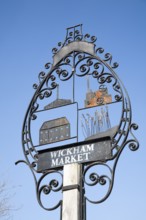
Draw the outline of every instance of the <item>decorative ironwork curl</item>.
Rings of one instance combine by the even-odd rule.
[[[93,182],[87,184],[90,186],[93,186],[99,183],[101,185],[105,185],[106,183],[106,178],[105,180],[106,176],[104,175],[100,176],[96,173],[92,173],[89,175],[89,179]]]
[[[57,208],[61,205],[61,199],[58,203],[57,201],[57,204],[52,207],[45,207],[43,204],[43,202],[41,198],[42,194],[46,195],[50,195],[51,192],[59,192],[62,188],[63,184],[62,177],[62,173],[58,171],[50,170],[52,171],[49,171],[42,175],[37,184],[37,189],[36,187],[37,194],[37,198],[39,203],[42,208],[49,211],[53,210]],[[55,179],[51,179],[48,184],[42,185],[41,185],[45,177],[46,177],[50,174],[54,173],[52,174],[58,174],[60,176],[61,180],[61,183],[59,180]]]
[[[46,75],[46,73],[42,71],[41,71],[38,76],[39,82],[39,86],[44,79],[45,79]],[[33,87],[35,90],[38,89],[38,84],[34,83],[36,84],[33,84]]]
[[[112,68],[114,69],[118,67],[120,65],[116,62],[112,63],[112,55],[109,53],[105,53],[107,54],[104,54],[104,56],[102,60],[108,63],[111,67]],[[104,50],[102,47],[100,47],[95,50],[95,51],[98,57],[98,54],[100,54],[104,53]]]
[[[84,186],[86,190],[86,185],[89,186],[94,186],[99,185],[104,186],[108,184],[107,192],[105,194],[102,198],[96,200],[92,200],[87,197],[85,193],[85,198],[91,203],[97,204],[100,203],[104,202],[107,199],[111,192],[113,184],[114,178],[113,172],[109,165],[108,165],[105,163],[100,162],[96,162],[89,165],[85,168],[85,169],[83,173],[83,181],[85,184]],[[101,166],[106,167],[110,174],[110,177],[106,175],[100,175],[96,172],[93,172],[88,174],[88,177],[89,181],[85,180],[87,179],[87,174],[88,170],[90,172],[90,169],[94,167],[95,165],[98,170],[98,166]]]
[[[129,149],[132,151],[136,151],[139,147],[138,141],[137,143],[135,140],[131,140],[130,142],[131,142],[129,145]]]
[[[97,77],[101,74],[103,74],[104,70],[104,66],[101,62],[97,62],[97,58],[96,60],[93,56],[85,55],[87,54],[82,55],[82,53],[81,53],[77,55],[79,59],[76,63],[75,66],[77,68],[81,71],[75,74],[78,76],[84,76],[88,74],[89,73],[91,73],[94,78],[99,78]],[[94,71],[91,70],[94,68]]]
[[[57,75],[58,75],[60,80],[63,81],[69,80],[73,75],[74,72],[72,71],[68,72],[70,71],[64,69],[58,68],[56,71]]]
[[[41,81],[45,79],[46,73],[42,71],[41,71],[38,76],[39,80],[40,84],[41,82]]]
[[[138,150],[139,146],[139,142],[138,141],[134,135],[132,131],[132,129],[137,130],[138,129],[138,125],[134,123],[132,124],[131,124],[130,128],[130,132],[134,139],[130,140],[129,143],[130,141],[129,145],[129,149],[133,151],[134,151]]]
[[[116,62],[114,62],[111,67],[113,68],[113,69],[118,67],[120,65]]]
[[[83,39],[83,35],[77,30],[76,29],[75,34],[76,32],[75,41],[81,41]]]
[[[95,50],[95,51],[98,56],[98,53],[101,54],[104,52],[104,49],[100,47]]]
[[[96,36],[89,36],[91,35],[87,33],[87,34],[84,35],[84,40],[90,43],[95,43],[97,39]]]
[[[86,64],[82,64],[84,65],[81,65],[79,69],[81,70],[79,71],[83,74],[80,74],[76,73],[77,76],[84,76],[88,74],[90,70],[90,67]]]
[[[45,68],[48,70],[50,70],[52,67],[52,63],[49,62],[45,64]]]
[[[68,36],[65,41],[65,43],[66,45],[74,41],[73,32],[69,32]]]
[[[74,54],[74,60],[75,58],[76,67],[78,65],[78,61],[83,60],[85,57],[85,53],[77,52]]]
[[[59,68],[61,68],[61,66],[64,66],[65,69],[65,67],[69,67],[73,68],[72,59],[73,61],[73,54],[71,54],[73,53],[69,54],[63,58],[61,62],[57,65],[56,69]]]
[[[39,86],[35,83],[34,85],[33,83],[33,88],[36,90],[38,87]]]
[[[57,87],[57,83],[55,82],[56,78],[55,74],[54,76],[53,73],[54,72],[50,73],[47,77],[46,82],[46,86],[49,90],[50,91],[56,88]],[[52,93],[51,92],[51,94],[52,94]]]
[[[51,92],[50,88],[44,88],[46,89],[42,89],[38,94],[39,99],[42,100],[42,99],[50,97],[52,94],[52,90]],[[55,86],[54,87],[55,89]]]
[[[36,112],[39,107],[39,104],[37,102],[33,102],[33,104],[30,111],[30,115],[31,115],[35,112]]]
[[[59,50],[59,49],[55,47],[52,49],[52,53],[55,55]]]
[[[107,53],[103,56],[106,58],[103,60],[107,62],[108,60],[110,65],[111,65],[112,57],[113,56],[109,53]]]
[[[69,56],[66,56],[68,57],[65,57],[63,61],[64,61],[64,64],[69,65],[71,66],[70,62],[71,64],[71,58],[73,57]]]

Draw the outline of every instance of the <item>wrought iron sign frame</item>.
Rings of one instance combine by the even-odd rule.
[[[109,53],[104,53],[104,49],[95,45],[96,37],[88,35],[90,34],[83,35],[82,30],[82,24],[67,28],[67,34],[64,43],[58,42],[58,48],[52,48],[53,56],[53,64],[47,63],[45,67],[48,73],[42,72],[38,75],[39,83],[33,85],[35,92],[29,105],[25,116],[22,131],[22,143],[25,160],[19,160],[16,164],[22,162],[28,165],[33,175],[35,182],[37,198],[38,202],[43,209],[50,211],[60,207],[60,214],[62,210],[62,200],[60,200],[52,207],[46,207],[43,203],[41,195],[49,195],[53,192],[58,192],[64,190],[62,181],[63,173],[62,175],[63,166],[56,167],[51,169],[38,170],[37,165],[41,151],[33,143],[31,132],[31,122],[37,118],[36,112],[46,111],[39,108],[39,101],[51,97],[58,85],[55,79],[58,77],[60,81],[66,81],[72,79],[73,81],[73,94],[72,103],[66,105],[77,104],[77,136],[73,137],[75,143],[78,143],[78,131],[79,111],[97,107],[97,106],[79,108],[78,103],[75,99],[75,93],[74,89],[75,77],[85,77],[87,74],[94,78],[100,85],[104,85],[106,83],[110,84],[115,94],[114,99],[110,104],[119,103],[122,105],[121,116],[116,132],[111,139],[111,148],[112,154],[110,158],[104,158],[96,161],[92,161],[87,163],[83,163],[83,170],[81,178],[84,187],[81,189],[82,197],[81,219],[86,219],[86,201],[96,204],[104,202],[109,196],[112,190],[113,186],[116,167],[119,158],[124,148],[128,145],[130,150],[134,151],[138,149],[139,145],[138,141],[131,130],[135,130],[139,127],[134,123],[132,123],[132,112],[130,100],[127,92],[122,82],[116,73],[114,69],[118,67],[118,63],[112,61],[112,55]],[[108,186],[105,194],[102,198],[95,200],[89,198],[86,193],[86,186],[100,186]],[[47,183],[42,185],[45,178],[52,174],[58,175],[60,179],[53,178]],[[105,174],[99,175],[98,170],[99,165],[105,168],[109,171],[109,175]],[[102,98],[98,104],[100,106],[104,105]],[[91,171],[95,168],[95,172]],[[93,142],[98,140],[93,139]],[[85,144],[89,142],[86,140]],[[54,108],[59,108],[58,106]],[[61,220],[61,213],[60,218]]]

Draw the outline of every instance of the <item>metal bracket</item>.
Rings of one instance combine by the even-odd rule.
[[[80,191],[80,185],[79,184],[75,184],[73,185],[63,186],[62,191],[66,191],[70,190],[77,189]]]

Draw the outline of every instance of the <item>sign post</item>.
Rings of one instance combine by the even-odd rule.
[[[86,205],[87,201],[94,204],[98,204],[104,202],[109,196],[112,190],[114,181],[116,166],[123,149],[127,146],[133,151],[137,150],[139,146],[138,141],[133,134],[133,130],[137,130],[138,126],[132,122],[132,110],[129,96],[122,82],[114,70],[118,67],[118,63],[112,61],[112,55],[109,53],[104,53],[104,49],[95,45],[96,37],[82,33],[82,24],[67,28],[66,37],[64,43],[58,42],[58,48],[52,48],[53,56],[53,62],[45,64],[46,72],[42,71],[38,76],[39,80],[38,84],[33,85],[35,92],[29,105],[25,116],[22,131],[22,143],[25,160],[21,160],[15,163],[25,162],[31,170],[35,181],[37,199],[40,206],[47,211],[51,211],[60,208],[60,220],[86,220]],[[52,194],[55,201],[61,195],[63,196],[53,205],[49,207],[49,201],[46,206],[46,197],[49,199]],[[101,189],[101,185],[103,190],[100,198],[95,189]],[[90,199],[89,188],[95,190]],[[58,193],[58,196],[54,197],[54,193]]]
[[[80,203],[81,199],[81,195],[80,193],[82,189],[81,186],[81,166],[83,165],[76,163],[72,164],[69,164],[64,166],[64,170],[63,187],[63,201],[62,216],[62,220],[80,220],[81,210],[82,204]]]

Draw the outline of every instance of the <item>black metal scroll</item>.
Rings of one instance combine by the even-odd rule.
[[[32,171],[35,181],[37,197],[40,206],[46,210],[50,211],[62,206],[62,201],[60,200],[52,207],[43,205],[42,196],[48,196],[62,190],[62,171],[63,167],[59,168],[59,170],[47,170],[43,171],[37,170],[38,156],[38,149],[33,142],[31,131],[31,125],[32,121],[37,120],[37,112],[42,111],[39,103],[45,99],[49,99],[57,88],[58,82],[73,80],[73,95],[72,102],[78,104],[75,99],[74,90],[75,76],[76,79],[87,76],[87,75],[93,78],[100,86],[104,86],[106,84],[111,86],[114,94],[113,99],[111,104],[120,103],[122,104],[121,115],[117,129],[111,140],[111,145],[112,155],[110,158],[99,161],[92,162],[84,165],[84,170],[82,176],[85,190],[84,199],[92,203],[100,203],[106,200],[110,194],[112,190],[117,162],[124,148],[128,145],[131,151],[138,150],[139,144],[132,130],[136,130],[138,126],[132,123],[132,112],[130,100],[127,92],[122,82],[114,70],[118,67],[118,62],[113,62],[112,55],[109,53],[104,53],[104,49],[95,45],[96,37],[87,34],[83,35],[82,30],[82,25],[78,25],[73,27],[68,28],[65,40],[63,43],[58,42],[58,48],[52,48],[53,56],[53,63],[48,62],[45,66],[47,72],[43,71],[38,75],[38,82],[33,85],[35,92],[29,105],[25,116],[22,131],[22,146],[26,161],[20,161],[16,163],[22,162],[26,163]],[[94,200],[89,198],[87,191],[90,186],[101,186],[106,187],[105,194],[100,198]],[[45,184],[43,181],[53,174],[57,174],[59,177],[49,179]],[[103,167],[108,172],[102,173],[98,172],[99,167]],[[98,105],[103,105],[103,99],[98,100]],[[81,109],[77,106],[77,112],[79,112],[86,108]],[[78,131],[75,142],[78,142]],[[39,178],[35,175],[38,174]],[[77,127],[79,124],[77,121]]]

